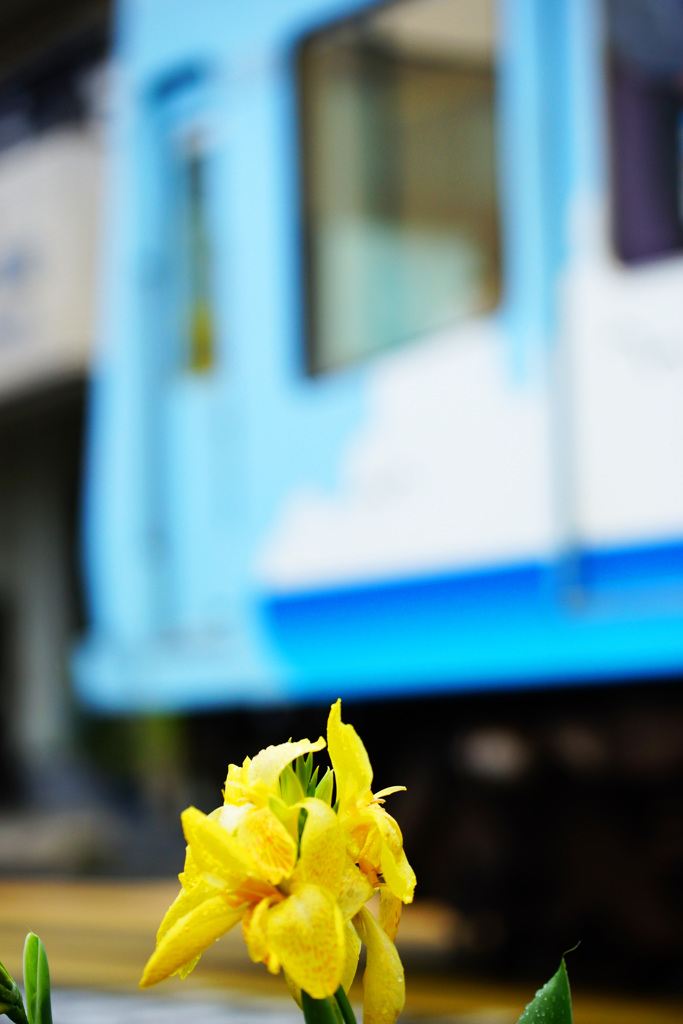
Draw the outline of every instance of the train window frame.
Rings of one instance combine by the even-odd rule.
[[[323,350],[320,325],[325,316],[322,307],[320,281],[325,271],[317,266],[314,251],[315,214],[311,197],[314,187],[311,155],[313,131],[312,118],[307,108],[311,103],[311,89],[307,90],[305,62],[308,49],[331,36],[356,31],[359,49],[363,39],[364,25],[393,9],[410,8],[416,0],[383,0],[350,15],[327,22],[302,36],[293,50],[298,111],[298,166],[301,257],[300,274],[303,320],[303,358],[305,375],[315,379],[364,365],[391,352],[405,348],[441,331],[494,315],[505,301],[503,196],[500,183],[501,142],[498,125],[500,114],[500,51],[499,0],[490,0],[489,11],[490,25],[489,54],[472,58],[469,65],[462,55],[468,40],[458,40],[463,50],[441,57],[441,64],[455,78],[460,77],[461,83],[478,75],[485,83],[482,89],[487,116],[488,148],[485,152],[486,170],[490,177],[490,187],[485,200],[488,227],[480,230],[481,237],[488,231],[490,238],[474,253],[474,262],[479,257],[485,267],[474,284],[483,293],[488,288],[490,294],[479,301],[473,301],[472,308],[453,313],[436,323],[425,324],[413,331],[408,330],[388,344],[376,344],[336,360]],[[463,188],[449,193],[465,207],[472,201],[475,178],[472,174]],[[411,71],[420,59],[409,53],[401,55],[397,46],[395,60]],[[451,243],[469,242],[460,220],[452,231]],[[397,217],[396,222],[405,235],[411,223],[407,217],[402,223]],[[462,293],[469,301],[474,293],[464,287]],[[482,240],[475,235],[473,249]],[[457,103],[463,95],[454,93]]]

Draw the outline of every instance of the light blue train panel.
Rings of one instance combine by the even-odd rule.
[[[542,684],[675,673],[683,668],[683,241],[680,137],[683,27],[671,3],[580,0],[426,0],[123,0],[118,9],[99,335],[93,378],[86,478],[85,560],[92,624],[74,659],[78,691],[91,706],[104,710],[168,709]]]

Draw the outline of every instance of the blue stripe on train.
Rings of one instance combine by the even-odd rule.
[[[346,588],[267,599],[263,611],[269,634],[292,674],[292,692],[300,698],[338,688],[357,693],[477,688],[615,677],[674,674],[683,669],[683,544],[672,544],[583,552],[576,555],[568,587],[559,585],[563,578],[550,563],[525,564],[425,579]]]

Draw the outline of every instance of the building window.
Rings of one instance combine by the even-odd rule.
[[[303,153],[304,212],[307,265],[308,364],[312,374],[332,370],[494,308],[501,294],[494,110],[495,74],[494,0],[398,0],[306,38],[299,55]]]
[[[617,255],[625,263],[636,264],[681,251],[683,247],[683,6],[668,0],[607,0],[608,63],[611,135],[613,240]]]

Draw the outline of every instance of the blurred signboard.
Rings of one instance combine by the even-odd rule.
[[[92,326],[98,189],[100,174],[100,139],[97,131],[68,126],[25,140],[0,153],[0,402],[81,374],[87,366]]]

